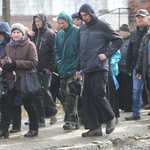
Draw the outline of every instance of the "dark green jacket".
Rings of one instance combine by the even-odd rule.
[[[57,34],[56,39],[55,37],[55,42],[54,49],[55,57],[58,67],[58,72],[60,76],[60,78],[65,78],[74,75],[76,71],[76,63],[78,51],[78,29],[79,31],[78,27],[74,26],[73,23],[72,19],[70,15],[63,11],[63,12],[60,13],[57,19],[62,19],[66,21],[66,22],[70,25],[63,30],[60,30]]]

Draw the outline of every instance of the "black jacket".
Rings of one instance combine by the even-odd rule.
[[[137,61],[135,69],[136,69],[136,73],[139,74],[143,74],[145,79],[147,71],[148,57],[148,43],[150,39],[150,32],[148,32],[143,38],[139,52],[139,56]]]
[[[127,63],[126,61],[127,65],[126,63],[127,67],[126,65],[128,71],[134,68],[135,68],[136,63],[138,58],[138,55],[142,39],[147,32],[148,30],[148,26],[146,26],[140,31],[139,27],[137,27],[137,29],[131,32],[130,40],[129,45],[128,51],[127,54]]]
[[[121,46],[123,42],[122,38],[120,36],[116,31],[112,29],[110,25],[104,21],[99,20],[95,17],[94,19],[94,16],[91,25],[84,24],[82,27],[81,26],[79,31],[80,39],[80,43],[79,54],[77,62],[77,71],[81,70],[85,73],[104,70],[102,71],[108,71],[108,59],[101,61],[98,55],[101,54],[105,54],[107,58],[111,58],[111,57]],[[110,48],[109,45],[111,41],[112,45]]]
[[[42,71],[45,69],[49,69],[52,73],[55,67],[54,47],[55,33],[47,27],[47,17],[43,14],[38,14],[33,17],[33,21],[32,30],[35,32],[35,36],[33,37],[31,37],[31,42],[32,40],[35,44],[37,49],[38,55],[39,65],[38,63],[37,70],[41,72]],[[35,24],[34,19],[35,21],[35,17],[36,17],[40,18],[43,22],[43,27],[38,29]]]
[[[121,54],[121,58],[119,62],[118,61],[119,72],[126,74],[127,74],[126,63],[127,58],[126,60],[127,54],[127,52],[129,44],[130,36],[129,36],[125,38],[124,37],[124,41],[123,44],[120,49]]]

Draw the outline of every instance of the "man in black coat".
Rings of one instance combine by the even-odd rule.
[[[80,38],[79,45],[80,45],[79,49],[79,53],[77,62],[76,75],[76,79],[81,77],[80,73],[83,72],[84,79],[83,84],[84,82],[83,89],[82,97],[83,107],[83,120],[85,129],[89,129],[89,131],[82,134],[83,137],[102,136],[101,124],[107,123],[106,128],[106,134],[109,134],[113,132],[115,128],[116,121],[114,113],[106,97],[106,87],[108,79],[108,60],[121,46],[123,41],[119,34],[107,23],[103,20],[98,20],[95,13],[93,8],[89,4],[85,4],[80,7],[79,13],[80,18],[86,23],[80,27],[79,34],[79,40]],[[113,43],[111,47],[109,47],[109,42]]]
[[[47,16],[41,13],[40,14],[36,14],[33,18],[32,31],[28,32],[28,33],[31,37],[31,41],[33,41],[35,43],[38,54],[38,58],[39,62],[37,67],[37,71],[40,78],[42,82],[43,90],[43,95],[42,95],[34,100],[36,107],[38,110],[39,120],[40,126],[44,126],[45,125],[44,114],[42,109],[43,107],[43,102],[44,104],[44,110],[48,112],[50,114],[51,118],[50,124],[52,125],[53,124],[57,122],[57,113],[58,111],[56,105],[53,100],[52,96],[49,90],[49,86],[51,79],[51,77],[55,68],[54,48],[54,44],[55,34],[47,25],[48,25],[48,20]]]
[[[143,81],[143,76],[139,79],[136,78],[136,73],[135,68],[139,53],[139,51],[142,39],[147,32],[149,28],[147,24],[148,22],[148,11],[144,9],[140,9],[137,13],[136,15],[137,29],[132,32],[131,33],[130,39],[129,46],[127,54],[127,68],[128,72],[132,73],[133,77],[133,83],[132,96],[133,100],[132,109],[132,115],[128,117],[125,117],[125,118],[127,121],[138,120],[141,118],[140,115],[140,111],[142,99]]]

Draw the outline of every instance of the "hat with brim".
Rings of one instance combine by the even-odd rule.
[[[141,16],[148,16],[149,15],[148,11],[144,9],[141,9],[137,12],[136,17]]]

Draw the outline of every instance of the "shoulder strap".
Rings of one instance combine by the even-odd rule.
[[[62,51],[64,46],[64,45],[67,39],[72,32],[75,28],[73,27],[71,31],[70,29],[70,31],[66,37],[65,37],[62,47]]]
[[[62,48],[63,52],[62,53],[62,57],[63,57],[65,52],[64,47],[65,44],[67,39],[72,32],[75,28],[74,27],[71,31],[70,29],[70,33],[68,33],[68,37],[67,35],[65,39],[64,40],[64,44],[63,42]]]

